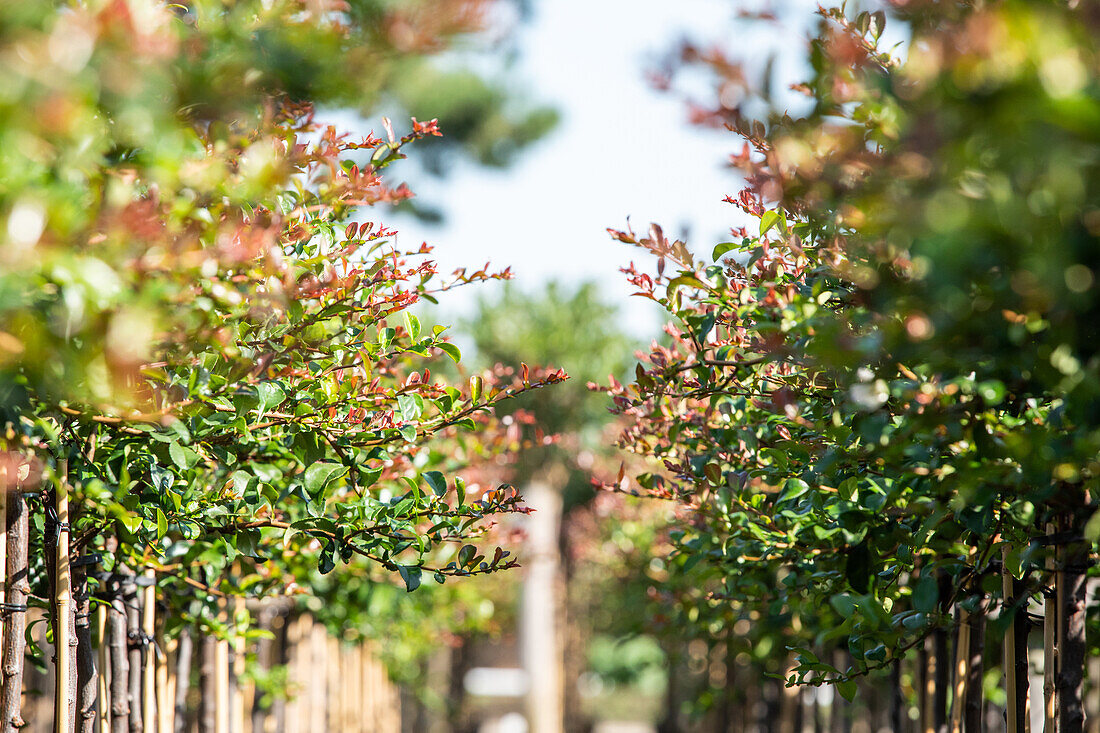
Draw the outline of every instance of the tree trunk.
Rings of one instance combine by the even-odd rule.
[[[8,495],[10,491],[18,491],[14,474],[9,476],[8,469],[0,469],[0,669],[4,668],[3,663],[6,659],[3,653],[4,628],[7,621],[8,612],[6,606],[8,602],[7,589],[7,514]]]
[[[110,687],[111,709],[111,733],[128,733],[131,708],[128,694],[129,666],[127,643],[127,620],[126,607],[121,592],[118,576],[114,574],[110,582],[111,607],[108,613],[108,631],[111,673]]]
[[[95,653],[92,640],[90,596],[87,581],[87,564],[80,564],[73,567],[73,578],[75,609],[75,637],[77,644],[77,713],[74,729],[76,733],[95,733],[97,704],[98,677],[94,659]]]
[[[1027,611],[1027,604],[1025,600],[1018,612],[1017,623],[1015,627],[1017,683],[1017,695],[1016,699],[1018,719],[1020,723],[1019,733],[1031,733],[1031,716],[1030,693],[1031,673],[1029,661],[1029,638],[1032,627]],[[1017,593],[1021,595],[1026,592],[1026,581],[1017,581],[1016,587]]]
[[[1012,620],[1005,631],[1003,661],[1006,689],[1006,733],[1022,733],[1029,728],[1028,723],[1029,707],[1026,703],[1029,694],[1028,643],[1029,621],[1027,615],[1027,602],[1020,597],[1025,591],[1025,581],[1015,580],[1005,567],[1002,572],[1003,613],[1011,614]],[[1008,546],[1004,551],[1004,559],[1008,556]]]
[[[890,684],[891,703],[890,708],[890,720],[891,730],[895,733],[902,733],[907,719],[901,682],[901,659],[895,659],[891,665]]]
[[[933,641],[933,654],[934,668],[929,670],[932,681],[931,710],[931,721],[937,733],[947,733],[947,697],[951,668],[948,650],[948,630],[939,627],[932,635]],[[946,597],[944,585],[941,583],[941,598]]]
[[[136,576],[130,575],[125,580],[122,587],[126,616],[129,668],[128,673],[129,733],[143,733],[142,682],[145,652],[142,633],[140,604]]]
[[[1056,571],[1056,566],[1060,558],[1056,556],[1047,558],[1047,569],[1052,573],[1054,580],[1054,592],[1045,593],[1044,619],[1044,733],[1056,733],[1057,715],[1057,699],[1055,685],[1055,671],[1057,666],[1056,645],[1058,610],[1061,590],[1061,573]],[[1057,527],[1052,523],[1047,523],[1047,535],[1054,535]]]
[[[1058,635],[1059,639],[1056,683],[1059,717],[1058,733],[1084,733],[1083,686],[1086,652],[1085,625],[1085,574],[1088,558],[1088,548],[1079,542],[1067,547],[1064,556],[1064,566],[1061,573],[1061,598]]]
[[[6,586],[6,598],[10,609],[4,629],[3,646],[3,687],[0,696],[0,733],[14,733],[25,724],[21,716],[21,706],[25,645],[26,603],[29,591],[28,566],[28,514],[22,493],[18,488],[8,494],[6,525],[6,551],[7,559]]]
[[[191,630],[188,626],[181,629],[179,638],[176,662],[176,684],[174,705],[175,709],[174,723],[175,733],[185,733],[187,729],[187,698],[190,686],[193,648],[193,640]]]

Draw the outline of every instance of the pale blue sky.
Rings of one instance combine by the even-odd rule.
[[[512,266],[519,286],[531,290],[550,279],[598,281],[607,300],[620,305],[625,327],[639,335],[653,334],[659,324],[655,307],[633,297],[618,268],[644,254],[610,239],[606,227],[624,228],[628,217],[637,231],[656,221],[672,236],[687,228],[694,251],[709,252],[715,242],[723,241],[738,212],[722,198],[739,190],[739,177],[723,165],[727,155],[740,146],[733,133],[692,128],[683,99],[651,89],[644,74],[683,37],[718,43],[732,52],[762,59],[767,49],[785,49],[792,60],[801,58],[806,31],[735,19],[736,9],[746,4],[730,0],[535,0],[532,18],[517,28],[518,59],[508,75],[526,86],[523,91],[531,101],[555,106],[563,116],[560,126],[547,138],[520,155],[513,167],[492,171],[461,160],[445,179],[417,178],[414,189],[424,203],[444,211],[445,223],[436,227],[407,216],[390,216],[386,223],[396,226],[404,245],[432,242],[442,272],[462,266],[478,269],[488,260],[497,268]],[[491,293],[496,284],[472,286],[449,296],[444,304],[449,312],[467,311],[477,293]],[[813,4],[792,0],[794,26],[805,29]]]

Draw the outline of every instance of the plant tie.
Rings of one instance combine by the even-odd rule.
[[[153,636],[142,631],[130,631],[127,635],[129,648],[143,648],[155,642]]]

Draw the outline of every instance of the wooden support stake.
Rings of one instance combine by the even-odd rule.
[[[294,672],[293,682],[296,686],[298,725],[295,733],[315,733],[315,725],[313,715],[316,694],[313,688],[308,682],[312,677],[315,664],[313,636],[313,617],[307,613],[299,616],[297,639],[295,646],[296,661]]]
[[[229,644],[227,639],[216,639],[214,651],[215,715],[215,724],[214,733],[229,733]],[[223,610],[221,619],[226,620],[227,612]]]
[[[308,646],[303,642],[302,633],[304,615],[289,617],[286,624],[286,655],[287,685],[289,695],[285,710],[286,729],[284,733],[302,733],[302,709],[307,702],[303,699],[304,688],[299,685],[299,681],[305,676],[302,672],[302,656],[303,647]]]
[[[245,650],[244,639],[246,614],[245,609],[245,599],[239,596],[234,599],[233,617],[231,626],[233,635],[232,649],[233,653],[232,678],[233,682],[230,688],[230,703],[231,723],[230,727],[233,733],[244,733],[245,716],[244,703],[241,686],[245,671]]]
[[[965,700],[969,666],[970,628],[968,611],[960,610],[955,653],[956,658],[954,696],[951,707],[951,733],[962,733],[963,708]]]
[[[178,647],[178,639],[170,639],[165,642],[164,653],[156,656],[155,682],[156,694],[157,726],[157,733],[174,733],[175,683],[175,676],[171,671],[170,663]]]
[[[97,651],[97,657],[99,673],[97,682],[98,686],[97,714],[100,733],[110,733],[110,709],[108,687],[110,668],[108,661],[107,620],[107,606],[101,602],[96,608],[96,619],[98,646]]]
[[[176,727],[176,675],[175,668],[172,664],[178,654],[179,644],[179,638],[172,638],[165,642],[164,654],[156,657],[156,733],[175,733]]]
[[[69,717],[70,706],[74,701],[70,684],[70,634],[69,617],[72,612],[72,601],[69,559],[69,518],[67,475],[68,463],[66,457],[59,460],[59,479],[56,491],[55,507],[58,520],[58,537],[56,545],[55,574],[55,612],[57,621],[55,629],[56,675],[55,702],[55,733],[70,733],[72,722]]]

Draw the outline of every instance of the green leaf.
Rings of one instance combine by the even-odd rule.
[[[850,586],[859,593],[867,593],[870,587],[872,575],[872,554],[867,542],[862,542],[850,549],[846,557],[845,574]]]
[[[414,566],[398,566],[398,570],[401,577],[405,584],[407,592],[412,592],[420,586],[421,582],[421,568]]]
[[[415,442],[417,435],[416,427],[412,425],[407,425],[400,428],[398,432],[409,443]]]
[[[269,410],[281,404],[285,399],[285,395],[283,391],[276,383],[270,382],[260,382],[257,386],[257,390],[260,404],[259,409],[260,417]]]
[[[780,214],[775,211],[767,211],[761,216],[760,225],[760,235],[763,236],[772,228],[776,225],[780,223]]]
[[[175,465],[182,471],[187,470],[188,466],[187,458],[182,447],[177,441],[172,441],[169,445],[169,455]]]
[[[923,575],[918,581],[914,589],[912,596],[912,602],[914,610],[927,614],[934,611],[938,600],[938,588],[936,580],[930,575]]]
[[[452,343],[448,342],[440,342],[435,345],[451,358],[457,364],[461,358],[461,352],[459,348]]]
[[[412,395],[402,394],[397,397],[398,406],[401,417],[404,421],[412,421],[418,418],[421,413],[422,407]]]
[[[168,524],[166,516],[162,510],[158,507],[156,510],[157,538],[159,539],[164,537],[168,531]]]
[[[322,491],[334,477],[345,474],[348,469],[341,464],[325,461],[311,464],[305,471],[303,483],[306,490],[311,494],[316,494]]]
[[[142,517],[132,514],[126,514],[119,517],[120,521],[127,530],[132,533],[137,533],[141,527],[142,523]]]
[[[335,568],[335,549],[332,542],[327,542],[322,549],[318,562],[318,571],[323,575],[327,574]]]
[[[855,610],[857,604],[853,598],[847,593],[832,595],[829,600],[830,605],[834,608],[841,617],[846,618],[850,617]]]
[[[406,325],[408,331],[411,339],[414,341],[418,340],[422,329],[419,319],[409,311],[405,311]]]
[[[446,494],[448,488],[446,479],[440,471],[428,471],[421,474],[427,483],[428,483],[435,495],[441,497]]]
[[[240,497],[244,497],[248,493],[251,486],[258,482],[257,477],[243,470],[237,470],[231,476],[234,494]]]
[[[854,679],[846,679],[836,683],[837,690],[844,699],[849,702],[853,700],[857,690],[857,685]]]
[[[712,252],[712,259],[716,262],[726,253],[738,247],[740,243],[730,242],[724,242],[715,246]]]

